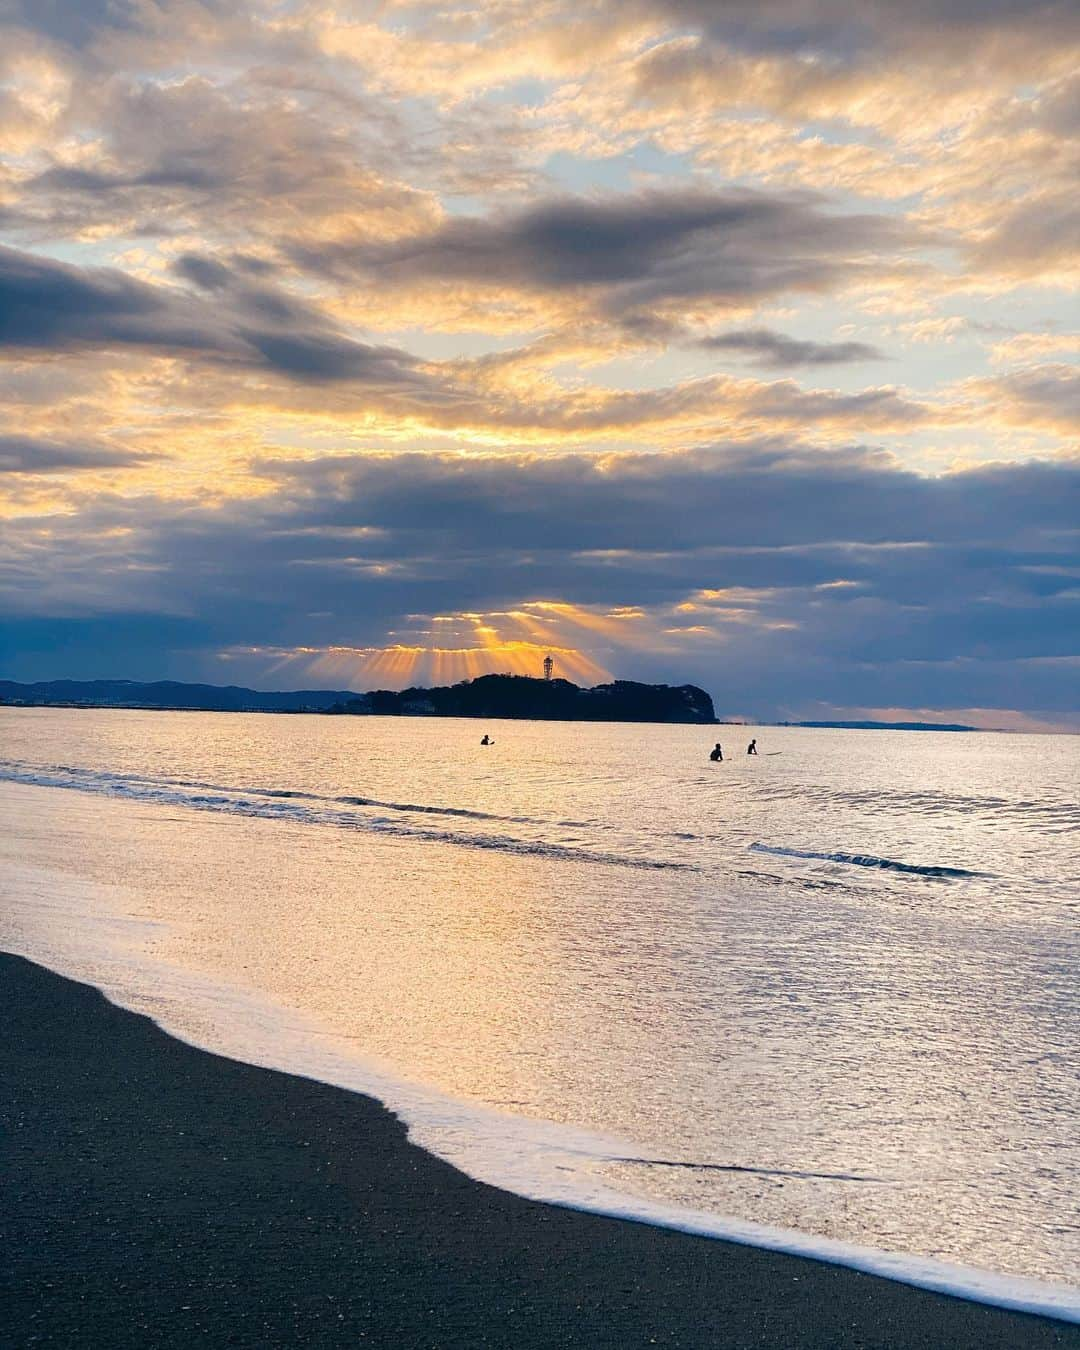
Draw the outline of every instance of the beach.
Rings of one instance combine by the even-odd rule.
[[[96,990],[58,977],[16,956],[0,956],[3,1205],[0,1224],[5,1346],[373,1345],[411,1347],[681,1346],[686,1347],[1051,1347],[1080,1346],[1080,1327],[952,1299],[829,1265],[530,1202],[476,1182],[406,1141],[403,1124],[370,1099],[297,1077],[262,1070],[202,1052],[169,1037],[148,1019],[111,1006]]]

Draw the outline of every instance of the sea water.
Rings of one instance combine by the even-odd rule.
[[[938,1287],[1080,1318],[1078,1225],[1077,922],[1080,899],[1080,739],[1047,736],[39,709],[0,709],[0,946],[92,983],[197,1045],[374,1093],[409,1121],[414,1139],[476,1176],[534,1196],[824,1256]],[[707,759],[719,736],[726,760]]]

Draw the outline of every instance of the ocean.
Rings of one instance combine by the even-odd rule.
[[[405,1118],[416,1140],[476,1177],[530,1196],[837,1260],[925,1285],[1080,1319],[1077,951],[1080,895],[1080,739],[1055,736],[0,708],[0,947],[87,982],[195,1045],[372,1093]],[[726,761],[707,760],[718,738]]]

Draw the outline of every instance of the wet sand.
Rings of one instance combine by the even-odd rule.
[[[822,1263],[537,1204],[477,1183],[406,1141],[403,1125],[374,1101],[335,1088],[216,1057],[175,1041],[142,1017],[115,1008],[93,989],[60,978],[15,956],[0,955],[0,1347],[372,1346],[450,1350],[478,1347],[729,1347],[1017,1350],[1080,1346],[1080,1327],[952,1299]]]

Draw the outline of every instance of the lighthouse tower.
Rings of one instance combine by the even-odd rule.
[[[552,678],[554,666],[553,656],[549,655],[545,657],[543,664],[544,677],[545,681],[550,681]]]

